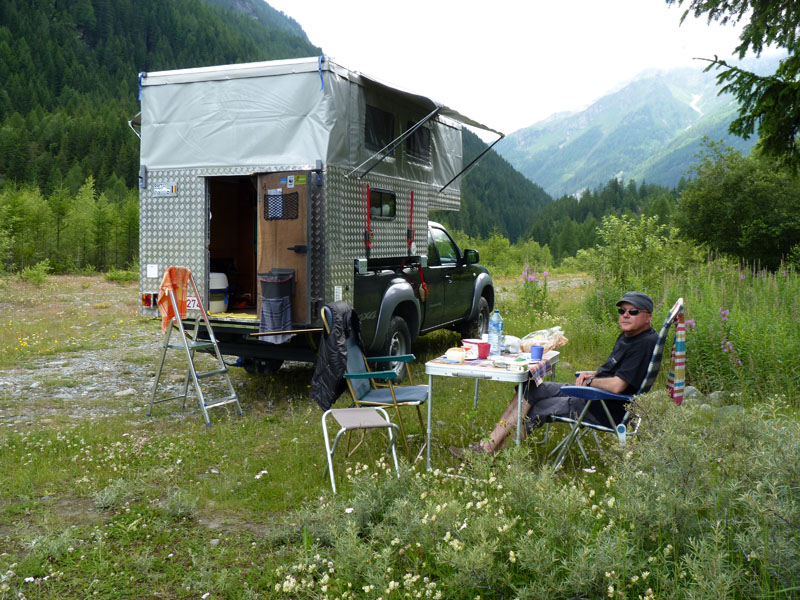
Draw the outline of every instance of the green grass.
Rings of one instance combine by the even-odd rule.
[[[602,598],[613,585],[616,598],[791,598],[798,594],[797,465],[800,455],[796,388],[782,386],[760,394],[751,373],[732,381],[726,401],[741,407],[717,410],[698,401],[677,409],[660,390],[642,403],[643,433],[622,452],[607,443],[600,452],[587,437],[588,465],[573,455],[556,475],[547,466],[546,454],[557,438],[557,426],[548,445],[537,445],[543,434],[500,454],[494,462],[479,460],[462,467],[447,448],[464,445],[486,435],[513,392],[507,384],[481,381],[478,408],[473,410],[473,381],[438,377],[434,383],[433,473],[404,462],[399,483],[387,469],[379,433],[350,460],[335,459],[339,496],[332,497],[327,479],[319,410],[307,396],[313,366],[292,363],[267,379],[232,370],[245,415],[241,418],[224,408],[213,409],[208,429],[191,401],[184,412],[176,401],[157,405],[149,419],[145,416],[151,378],[136,386],[137,396],[116,398],[98,370],[86,378],[97,386],[92,396],[70,402],[50,396],[59,380],[46,378],[47,393],[38,398],[5,394],[0,402],[0,598],[154,598],[361,598],[426,597],[457,598]],[[138,318],[136,289],[106,282],[100,277],[49,278],[42,293],[16,280],[1,288],[0,320],[13,332],[0,334],[6,369],[25,367],[54,331],[72,331],[83,349],[106,350],[147,375],[155,372],[156,353],[126,347],[150,338],[155,348],[162,339],[157,321]],[[680,286],[695,326],[693,347],[713,349],[718,342],[699,333],[714,330],[721,298],[756,345],[783,334],[762,327],[769,314],[783,326],[791,319],[795,291],[796,281],[749,278],[729,282],[726,275],[670,282],[662,296],[671,298]],[[510,278],[498,281],[498,301],[507,333],[522,336],[532,330],[561,325],[570,341],[562,350],[559,378],[603,360],[616,334],[614,322],[587,313],[592,287],[552,289],[553,315],[535,312],[515,301],[517,283]],[[417,383],[425,383],[424,362],[459,342],[457,333],[437,332],[417,341],[412,373]],[[689,375],[708,392],[713,386],[706,372],[718,357],[691,359]],[[765,359],[757,386],[791,380]],[[30,329],[40,337],[28,352],[17,349],[17,335]],[[405,411],[406,425],[416,445],[422,438],[413,413]],[[81,355],[69,346],[42,358],[73,358]],[[18,419],[15,414],[49,410],[48,418]],[[179,375],[182,362],[172,358],[166,373]],[[63,381],[76,390],[73,373]]]

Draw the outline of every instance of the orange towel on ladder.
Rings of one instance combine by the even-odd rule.
[[[169,299],[169,290],[173,291],[181,318],[182,319],[186,317],[187,307],[188,284],[191,273],[189,269],[185,267],[172,266],[167,269],[162,280],[157,303],[158,308],[162,315],[162,332],[165,332],[170,322],[175,316],[172,304]]]

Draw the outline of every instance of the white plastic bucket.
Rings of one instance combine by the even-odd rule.
[[[216,313],[222,313],[227,311],[228,303],[228,295],[229,289],[227,277],[225,273],[219,273],[211,272],[209,279],[209,312]]]

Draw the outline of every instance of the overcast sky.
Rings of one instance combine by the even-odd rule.
[[[561,111],[581,109],[619,84],[650,68],[668,68],[685,65],[703,68],[693,57],[728,57],[738,42],[738,29],[688,17],[681,26],[682,7],[670,7],[662,0],[454,0],[267,0],[270,5],[299,21],[312,42],[341,65],[432,98],[488,126],[508,134]]]

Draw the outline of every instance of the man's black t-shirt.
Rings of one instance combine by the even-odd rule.
[[[622,394],[631,395],[636,394],[646,376],[648,367],[658,336],[654,328],[650,329],[634,336],[626,337],[623,332],[618,337],[610,355],[606,361],[597,371],[595,377],[600,378],[617,376],[628,384]]]

